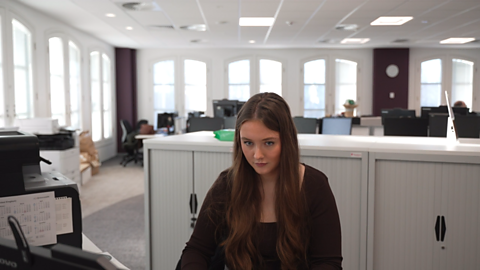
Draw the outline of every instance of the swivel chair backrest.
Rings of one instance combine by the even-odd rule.
[[[120,119],[120,123],[122,130],[122,137],[121,141],[124,142],[126,141],[127,137],[127,135],[133,131],[133,129],[129,122],[126,120],[122,119],[121,121]]]

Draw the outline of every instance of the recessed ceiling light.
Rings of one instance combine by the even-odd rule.
[[[239,25],[242,26],[272,26],[274,22],[274,18],[272,17],[241,17],[239,20]]]
[[[358,29],[358,25],[356,24],[340,24],[336,26],[335,29],[340,30],[352,31],[356,31]]]
[[[440,41],[440,44],[462,44],[470,42],[474,40],[475,40],[475,38],[467,37],[468,38],[463,37],[459,37],[455,38],[454,37],[450,38]]]
[[[133,28],[134,27],[128,26],[124,29],[129,30],[133,30]]]
[[[362,44],[366,43],[371,39],[369,38],[345,38],[339,43],[346,44]]]
[[[372,25],[382,26],[391,25],[402,25],[407,22],[413,19],[413,17],[409,16],[381,16],[369,24]]]
[[[110,18],[116,17],[116,15],[112,13],[108,13],[104,15],[107,17],[111,17]]]
[[[191,25],[181,26],[180,29],[194,31],[206,31],[206,29],[207,29],[205,24],[195,24]]]
[[[208,41],[204,39],[194,39],[189,42],[194,43],[205,43]]]
[[[257,41],[253,40],[249,40],[249,43],[253,44],[254,43]]]

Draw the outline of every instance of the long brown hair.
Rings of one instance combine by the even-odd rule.
[[[261,121],[268,128],[279,133],[280,137],[281,149],[279,168],[279,177],[276,184],[275,210],[277,221],[277,237],[276,250],[282,265],[282,269],[298,269],[299,266],[307,264],[306,255],[308,243],[307,208],[304,194],[301,192],[299,174],[299,154],[297,132],[291,116],[289,107],[282,97],[274,93],[261,93],[253,96],[244,104],[237,116],[233,153],[233,164],[228,173],[228,180],[230,188],[230,197],[226,212],[227,237],[224,242],[227,265],[232,269],[250,269],[263,264],[258,247],[259,231],[261,216],[261,194],[258,185],[260,178],[244,157],[241,146],[240,129],[245,122],[253,119]]]

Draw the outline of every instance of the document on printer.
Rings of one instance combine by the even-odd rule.
[[[55,197],[56,217],[56,231],[57,235],[71,233],[73,233],[73,227],[72,204],[72,198],[68,197]]]
[[[5,197],[0,198],[0,237],[10,239],[14,239],[14,238],[7,219],[9,215],[15,216],[18,220],[25,236],[29,244],[36,246],[48,245],[57,243],[56,232],[56,227],[55,196],[53,191],[46,192]]]

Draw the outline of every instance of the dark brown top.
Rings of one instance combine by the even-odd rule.
[[[308,257],[310,264],[310,269],[342,269],[341,264],[342,260],[341,247],[341,231],[339,217],[334,197],[329,185],[327,177],[323,173],[305,164],[305,173],[302,187],[307,197],[307,202],[311,216],[312,222],[312,228]],[[182,269],[208,269],[208,266],[217,246],[215,238],[215,226],[205,212],[205,211],[212,202],[212,199],[226,193],[226,173],[224,172],[218,178],[208,193],[203,204],[194,230],[190,239],[186,244],[182,257]],[[280,269],[280,262],[276,250],[276,241],[277,223],[261,223],[262,237],[259,247],[259,250],[266,262],[266,269]]]

